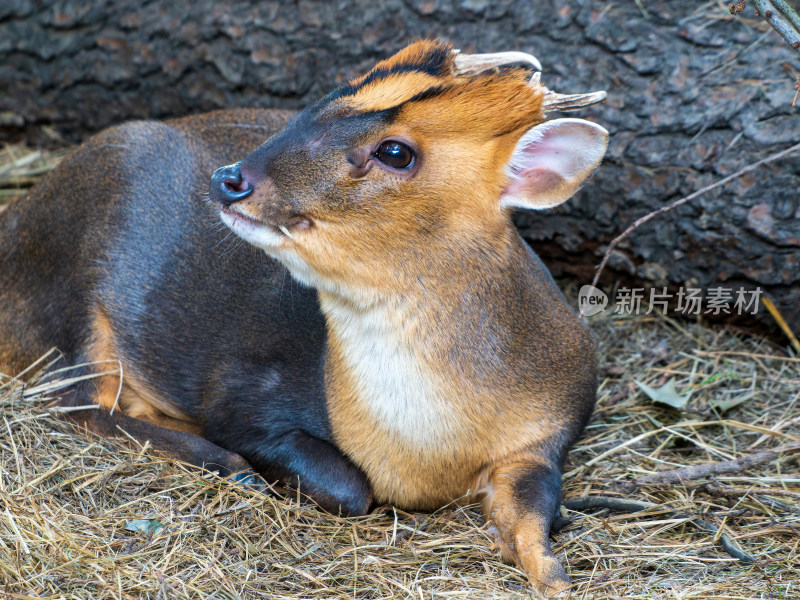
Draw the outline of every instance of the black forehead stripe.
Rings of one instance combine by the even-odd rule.
[[[336,99],[342,98],[354,95],[362,88],[374,82],[384,79],[390,75],[413,72],[422,72],[422,70],[411,65],[399,65],[389,68],[381,68],[373,70],[364,80],[357,85],[353,85],[348,83],[341,86],[326,96],[323,103],[327,103]]]
[[[386,122],[392,122],[404,106],[410,103],[426,100],[440,96],[452,88],[450,85],[434,85],[408,99],[397,104],[377,112],[380,112]]]
[[[434,77],[442,77],[448,75],[450,71],[451,60],[451,51],[448,47],[440,46],[436,46],[428,52],[418,57],[411,57],[407,60],[403,62],[397,62],[388,68],[384,67],[374,70],[365,80],[361,85],[365,85],[371,82],[386,76],[397,73],[410,72],[421,72]]]
[[[357,85],[353,85],[348,83],[335,90],[326,97],[329,101],[336,99],[354,95],[362,88],[372,83],[383,79],[392,74],[397,74],[407,72],[413,72],[421,70],[408,65],[399,65],[388,69],[386,68],[379,68],[372,71]]]
[[[452,86],[439,84],[432,86],[408,99],[401,102],[396,105],[382,109],[377,110],[365,111],[351,113],[350,117],[362,116],[363,117],[377,117],[386,124],[391,123],[396,118],[403,106],[409,103],[431,99],[443,94],[452,88]],[[327,96],[309,109],[315,111],[320,108],[333,99]]]
[[[382,67],[374,69],[356,86],[348,83],[341,86],[323,98],[321,104],[326,104],[334,100],[354,95],[365,86],[395,74],[418,72],[424,73],[434,77],[441,77],[448,75],[451,62],[451,50],[444,46],[437,46],[429,52],[412,60],[395,64],[390,67]]]
[[[427,100],[433,98],[437,97],[452,89],[453,85],[448,85],[438,84],[430,87],[422,91],[400,104],[398,108],[403,104]]]

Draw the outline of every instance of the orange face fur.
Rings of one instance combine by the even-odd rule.
[[[289,127],[241,162],[242,174],[256,187],[252,196],[235,205],[235,209],[271,228],[274,236],[249,236],[244,218],[233,229],[286,263],[295,276],[322,289],[339,290],[356,282],[367,294],[394,291],[406,287],[406,278],[429,270],[429,261],[442,259],[453,239],[479,245],[511,228],[507,213],[496,202],[507,180],[504,168],[519,138],[528,129],[543,120],[543,90],[528,86],[529,71],[512,69],[467,76],[454,75],[454,53],[449,45],[427,41],[412,45],[303,111]],[[374,157],[375,150],[386,140],[403,142],[414,151],[414,162],[408,169],[393,169]],[[412,263],[419,267],[412,272],[405,267]],[[282,226],[292,237],[275,230]]]

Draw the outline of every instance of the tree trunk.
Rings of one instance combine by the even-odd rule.
[[[578,115],[601,123],[612,132],[608,156],[594,178],[572,201],[550,212],[518,215],[517,224],[557,275],[571,275],[588,284],[605,245],[635,219],[778,150],[800,141],[800,108],[791,108],[794,94],[790,64],[798,66],[797,55],[749,9],[743,15],[731,16],[724,6],[685,0],[670,2],[503,1],[477,0],[296,1],[126,0],[41,2],[36,0],[5,0],[0,6],[0,140],[38,139],[47,124],[74,142],[110,124],[133,118],[163,118],[231,106],[301,107],[418,37],[448,38],[465,52],[520,49],[537,55],[544,66],[542,82],[563,93],[607,89],[608,102]],[[800,156],[796,155],[739,179],[641,227],[614,254],[603,282],[607,290],[613,281],[629,286],[759,287],[774,300],[795,331],[800,330]]]

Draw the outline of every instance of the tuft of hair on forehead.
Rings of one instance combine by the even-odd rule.
[[[451,44],[436,40],[422,40],[413,43],[394,55],[376,64],[369,72],[346,83],[323,99],[322,104],[334,114],[388,112],[393,121],[403,120],[420,127],[446,133],[468,131],[474,136],[499,136],[532,126],[544,120],[543,100],[546,88],[528,84],[531,73],[528,69],[501,67],[476,73],[465,73],[456,66],[457,53]]]

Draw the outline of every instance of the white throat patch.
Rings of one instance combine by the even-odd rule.
[[[440,385],[426,365],[421,363],[419,354],[410,352],[408,340],[420,344],[419,323],[408,307],[383,304],[357,312],[329,296],[321,299],[324,311],[329,317],[341,342],[346,366],[355,379],[359,397],[377,425],[392,432],[401,439],[419,448],[442,447],[454,431],[453,412],[439,391]]]

